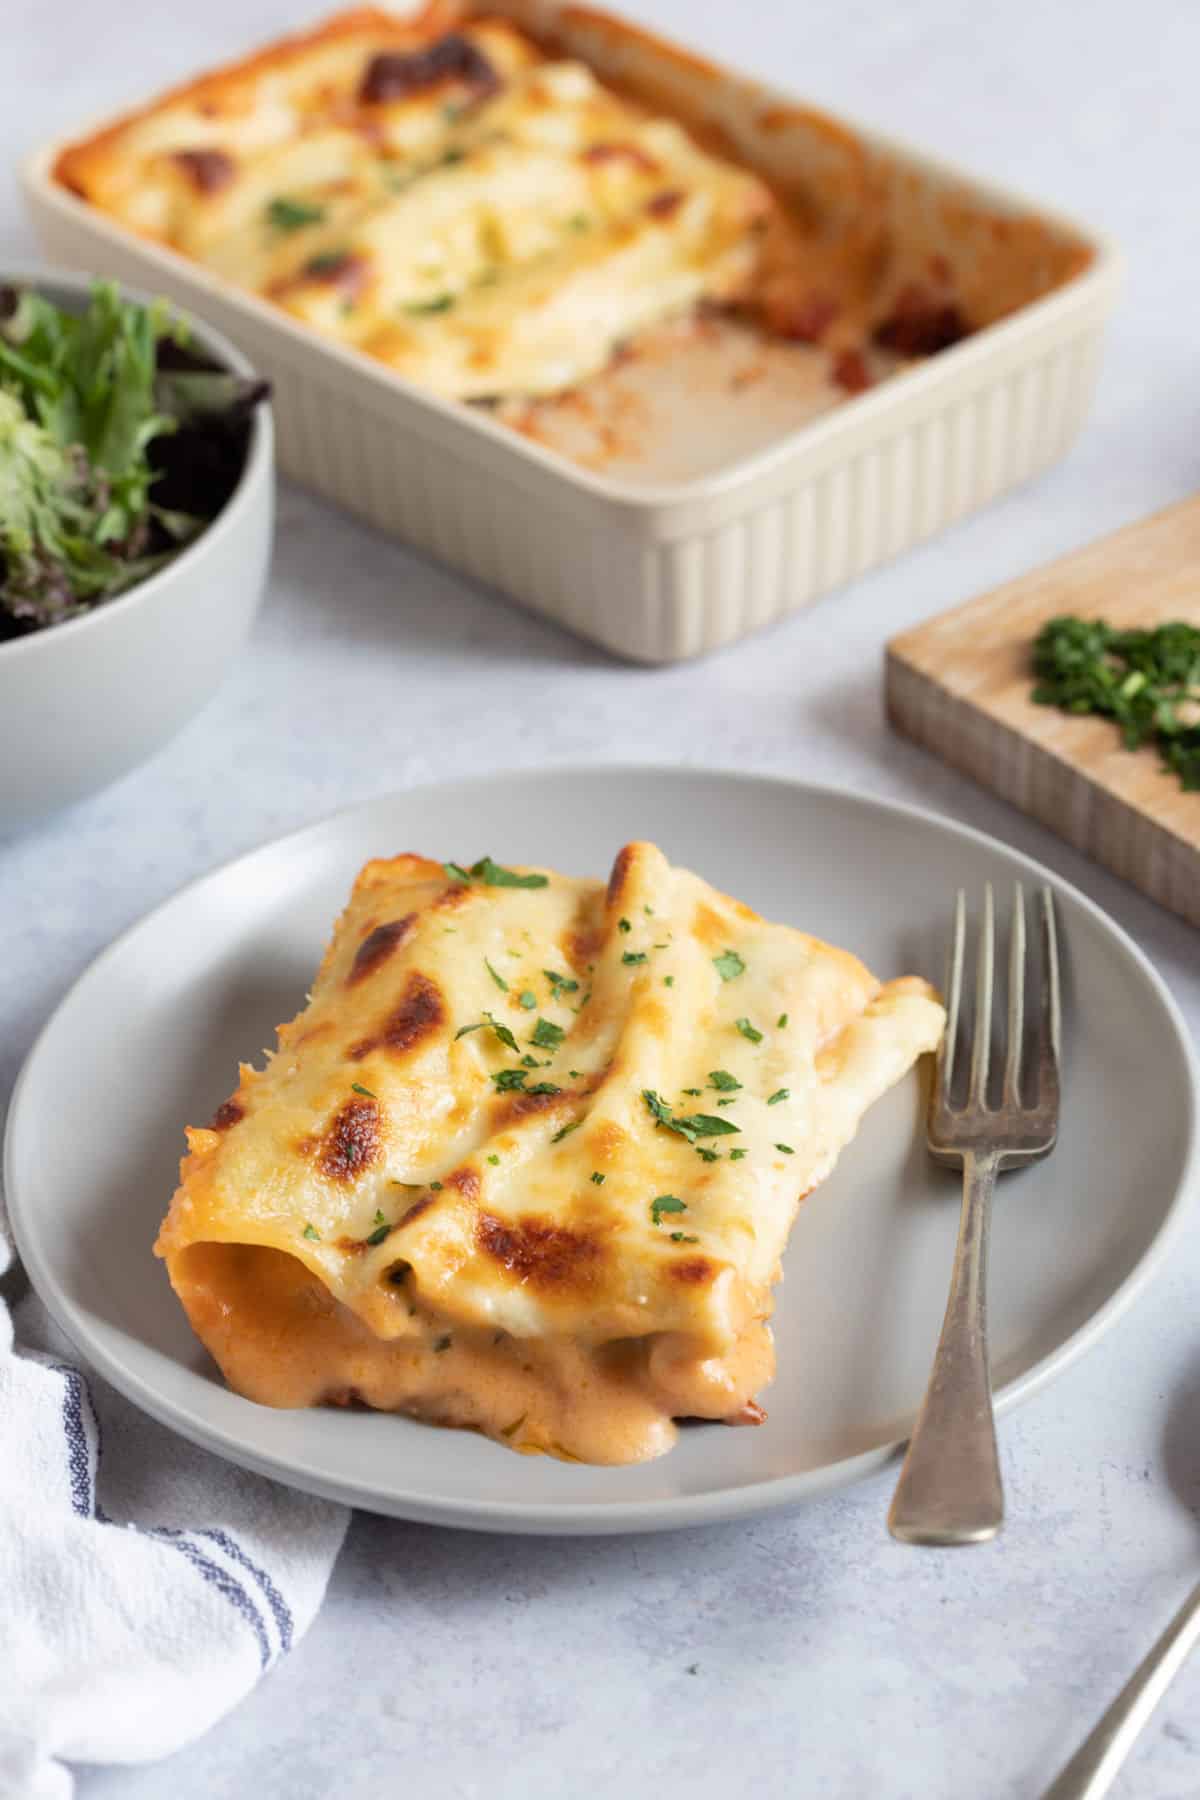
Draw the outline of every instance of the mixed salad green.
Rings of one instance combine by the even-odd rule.
[[[60,623],[131,587],[189,544],[219,512],[236,486],[244,462],[250,411],[266,392],[265,385],[228,374],[189,349],[185,327],[159,302],[147,307],[122,298],[114,284],[98,281],[83,312],[66,312],[33,291],[0,287],[0,639]]]

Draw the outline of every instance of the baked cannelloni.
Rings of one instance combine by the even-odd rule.
[[[274,301],[321,332],[365,351],[433,391],[466,399],[554,393],[605,365],[617,345],[642,328],[706,300],[728,300],[746,288],[773,201],[756,175],[702,149],[681,126],[615,94],[581,62],[549,55],[509,21],[484,17],[454,24],[433,9],[408,21],[371,8],[353,12],[186,88],[61,155],[58,178],[139,234],[163,241],[225,278]]]
[[[516,1450],[602,1463],[633,1463],[669,1449],[681,1416],[749,1423],[763,1416],[753,1398],[772,1377],[771,1292],[799,1202],[828,1174],[868,1106],[939,1042],[945,1015],[931,988],[916,977],[881,984],[855,957],[790,927],[769,923],[642,842],[620,851],[607,884],[480,861],[468,868],[407,855],[367,864],[337,925],[305,1010],[281,1031],[265,1070],[243,1066],[238,1087],[207,1128],[190,1130],[181,1179],[156,1246],[193,1327],[236,1391],[283,1408],[352,1401],[481,1431]]]

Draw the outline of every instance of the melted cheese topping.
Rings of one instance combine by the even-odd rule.
[[[699,149],[682,128],[614,95],[580,62],[550,60],[507,21],[479,19],[453,30],[364,10],[205,79],[60,157],[58,177],[136,232],[160,240],[440,394],[476,398],[555,393],[602,367],[629,334],[706,299],[730,299],[746,288],[773,202],[756,177]]]
[[[944,1012],[927,984],[909,977],[882,986],[856,958],[789,927],[771,924],[642,843],[621,851],[608,884],[524,872],[516,884],[488,863],[467,880],[413,855],[367,864],[334,933],[305,1011],[279,1031],[279,1047],[262,1072],[243,1066],[238,1088],[207,1129],[191,1130],[178,1189],[156,1245],[194,1327],[236,1390],[269,1405],[354,1401],[478,1429],[514,1447],[598,1462],[638,1461],[670,1448],[679,1416],[749,1421],[774,1365],[768,1323],[782,1250],[801,1199],[828,1174],[867,1107],[940,1040]]]

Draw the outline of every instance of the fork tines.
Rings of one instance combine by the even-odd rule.
[[[958,891],[947,981],[947,1024],[930,1111],[930,1147],[946,1153],[977,1146],[984,1125],[1000,1129],[1000,1149],[1016,1154],[1043,1153],[1053,1139],[1059,1103],[1060,983],[1055,914],[1051,889],[1043,888],[1040,895],[1040,964],[1033,1031],[1028,1034],[1026,992],[1029,982],[1025,897],[1021,884],[1015,884],[1009,940],[1004,1070],[998,1105],[990,1102],[996,951],[996,906],[991,883],[985,888],[977,954],[974,1015],[969,1031],[963,1028],[963,986],[967,928],[965,892]],[[970,1071],[964,1100],[957,1099],[955,1080],[970,1036]]]

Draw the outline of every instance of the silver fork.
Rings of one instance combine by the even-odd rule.
[[[1022,1166],[1047,1155],[1055,1145],[1059,1113],[1060,987],[1054,905],[1048,887],[1041,894],[1042,969],[1031,1068],[1025,1068],[1026,936],[1024,894],[1020,884],[1015,887],[1010,940],[1005,1068],[999,1106],[988,1103],[995,960],[995,908],[991,884],[987,885],[980,933],[969,1083],[965,1104],[956,1104],[953,1095],[962,995],[966,924],[965,894],[958,892],[948,978],[948,1016],[930,1100],[927,1144],[934,1159],[963,1166],[963,1201],[948,1303],[927,1389],[912,1435],[887,1520],[892,1534],[905,1543],[955,1545],[988,1541],[1002,1528],[1004,1505],[991,1397],[987,1336],[986,1271],[991,1200],[998,1172]]]

